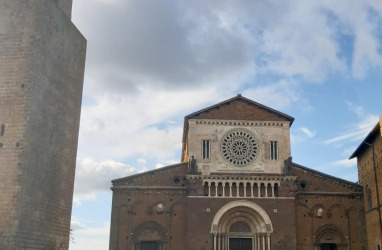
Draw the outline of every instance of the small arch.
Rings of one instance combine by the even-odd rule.
[[[338,204],[335,204],[329,207],[327,214],[328,217],[331,217],[333,213],[333,210],[336,208],[340,208],[342,209],[343,215],[347,215],[347,210],[343,205],[336,203]]]
[[[136,211],[136,207],[142,205],[146,207],[146,212],[149,213],[150,213],[151,209],[150,205],[146,202],[142,201],[136,201],[132,206],[131,208],[133,213],[134,213],[138,212]]]

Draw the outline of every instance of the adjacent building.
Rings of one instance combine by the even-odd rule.
[[[357,157],[357,161],[359,177],[359,182],[363,187],[366,224],[367,240],[369,245],[369,249],[381,250],[382,246],[382,220],[381,216],[382,210],[381,204],[382,198],[381,190],[382,186],[382,132],[381,128],[382,124],[382,117],[380,117],[379,121],[350,157],[350,159]]]
[[[239,95],[230,99],[188,115],[184,118],[183,145],[180,163],[154,170],[118,179],[112,181],[113,197],[110,236],[110,250],[120,249],[127,250],[267,250],[306,249],[325,250],[368,250],[366,240],[363,193],[362,185],[331,176],[294,163],[291,156],[290,131],[294,118]]]
[[[0,0],[0,7],[0,249],[68,249],[71,212],[82,92],[86,44],[85,39],[70,20],[72,0]]]

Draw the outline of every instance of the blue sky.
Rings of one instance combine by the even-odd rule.
[[[184,116],[200,109],[240,94],[248,98],[295,117],[291,131],[293,161],[304,166],[355,182],[357,178],[356,162],[347,160],[350,155],[375,124],[381,114],[382,70],[382,2],[378,1],[319,1],[290,0],[286,1],[206,1],[90,0],[76,0],[73,6],[73,21],[88,40],[87,57],[72,219],[72,226],[76,243],[70,245],[70,250],[108,249],[111,202],[110,180],[179,162],[183,121]]]

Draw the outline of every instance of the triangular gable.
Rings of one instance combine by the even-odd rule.
[[[239,94],[237,96],[217,104],[198,111],[191,114],[185,117],[185,120],[192,119],[208,119],[241,120],[264,121],[289,121],[291,126],[294,120],[294,118],[290,116],[273,109],[244,97]]]
[[[187,160],[184,154],[185,152],[186,143],[189,125],[188,122],[189,119],[206,119],[229,120],[237,120],[264,121],[289,121],[289,125],[291,126],[294,120],[294,118],[290,116],[266,106],[244,97],[239,94],[232,98],[214,105],[185,116],[184,123],[183,132],[182,147],[182,151],[181,162]]]

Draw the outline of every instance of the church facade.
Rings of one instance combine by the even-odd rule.
[[[325,174],[294,163],[291,156],[290,131],[294,118],[239,95],[230,99],[186,116],[184,121],[183,144],[181,163],[114,180],[112,189],[113,193],[110,239],[110,249],[151,250],[275,250],[295,249],[367,250],[363,196],[363,189],[360,185]]]

